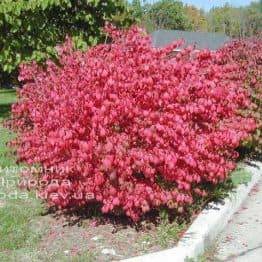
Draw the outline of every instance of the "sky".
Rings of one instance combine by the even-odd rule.
[[[253,1],[251,0],[181,0],[183,3],[188,4],[192,4],[199,8],[201,8],[207,11],[213,7],[219,6],[223,6],[225,3],[229,3],[231,5],[237,7],[241,6],[245,6],[251,3]],[[144,2],[150,2],[152,3],[158,1],[156,0],[144,0]],[[258,0],[252,0],[255,1],[260,1]],[[130,0],[129,0],[130,2],[132,1]]]
[[[213,7],[218,6],[222,6],[226,3],[228,3],[233,6],[239,7],[240,6],[244,6],[249,4],[253,1],[251,0],[182,0],[182,2],[188,4],[192,4],[196,6],[205,10],[208,10]]]

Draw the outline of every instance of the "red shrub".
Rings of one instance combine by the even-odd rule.
[[[260,91],[260,99],[261,97],[261,82],[262,74],[261,76],[262,68],[262,40],[258,38],[252,38],[248,39],[233,41],[227,44],[219,51],[223,53],[223,61],[227,63],[237,63],[239,67],[238,73],[240,78],[244,81],[248,88],[252,88],[255,90]]]
[[[73,51],[69,40],[59,49],[60,55],[59,66],[49,61],[43,69],[35,64],[22,66],[20,78],[24,83],[19,102],[12,109],[13,118],[12,127],[20,132],[17,141],[19,159],[30,164],[40,164],[43,169],[38,178],[47,182],[38,189],[50,204],[63,208],[85,205],[94,201],[100,202],[104,213],[122,210],[134,220],[138,220],[142,214],[161,205],[180,210],[184,205],[192,203],[194,194],[205,195],[201,185],[207,182],[216,183],[223,181],[234,167],[234,160],[237,156],[235,149],[239,144],[255,127],[254,120],[238,115],[238,110],[249,105],[248,95],[232,72],[236,71],[236,65],[223,65],[219,54],[203,51],[195,56],[191,47],[184,50],[173,59],[168,55],[178,43],[163,49],[152,48],[150,39],[141,29],[134,27],[124,33],[107,26],[106,30],[113,39],[111,44],[98,45],[84,53]],[[60,183],[49,183],[56,178]]]
[[[256,119],[257,125],[257,130],[251,138],[247,141],[245,141],[244,146],[251,149],[261,157],[262,151],[262,87],[262,40],[258,38],[249,39],[234,41],[224,46],[221,50],[223,58],[223,63],[228,63],[226,64],[234,63],[238,65],[238,70],[234,73],[241,79],[244,84],[245,88],[250,92],[253,104],[246,109],[244,113],[251,116]]]

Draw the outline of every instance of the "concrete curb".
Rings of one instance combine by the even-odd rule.
[[[190,258],[196,258],[203,253],[206,248],[211,245],[218,235],[225,227],[233,215],[240,207],[255,184],[258,182],[262,175],[262,162],[251,162],[258,167],[256,167],[249,165],[245,165],[245,168],[252,173],[252,180],[246,185],[239,185],[236,190],[230,197],[226,198],[223,204],[212,204],[212,209],[204,209],[188,229],[183,237],[178,243],[176,247],[158,252],[153,253],[127,259],[121,261],[130,262],[158,262],[162,260],[166,262],[180,262],[185,261]]]

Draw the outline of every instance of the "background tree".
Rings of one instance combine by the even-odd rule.
[[[262,2],[252,2],[249,6],[237,8],[233,7],[226,3],[223,7],[217,7],[210,10],[207,14],[208,26],[208,30],[212,32],[222,32],[232,37],[240,37],[240,38],[257,35],[261,32],[262,24]]]
[[[120,26],[125,26],[131,24],[134,19],[127,7],[127,2],[123,0],[77,0],[79,1],[71,0],[1,0],[0,7],[0,82],[6,82],[12,76],[16,75],[18,65],[24,61],[36,60],[38,63],[48,58],[54,58],[56,54],[54,46],[64,41],[66,35],[70,35],[73,39],[77,48],[85,48],[98,42],[102,39],[101,29],[106,21],[110,21]]]
[[[185,5],[180,1],[171,0],[147,1],[133,0],[131,6],[135,18],[140,19],[140,24],[150,32],[161,28],[166,29],[172,29],[185,30],[200,31],[221,32],[235,38],[241,38],[249,36],[257,35],[260,33],[262,26],[262,1],[258,2],[254,2],[247,6],[243,7],[232,7],[231,5],[227,4],[221,7],[214,7],[208,13],[192,5]]]
[[[173,29],[185,30],[190,29],[191,25],[189,20],[187,16],[183,5],[181,2],[172,0],[162,0],[153,4],[147,8],[148,10],[148,15],[154,27],[154,29]]]
[[[212,8],[208,14],[209,26],[209,31],[216,32],[222,32],[229,35],[230,33],[231,25],[231,21],[232,19],[230,15],[231,15],[231,8],[227,3],[225,6],[221,7]]]
[[[191,30],[196,31],[207,31],[207,20],[204,11],[192,5],[186,5],[185,8],[185,12],[191,26]]]
[[[137,20],[138,19],[141,20],[144,14],[143,6],[140,0],[133,0],[131,5],[133,10],[133,14]]]
[[[249,36],[257,35],[257,34],[261,33],[262,29],[262,1],[258,2],[254,2],[249,5],[244,11],[244,20],[245,24],[244,25],[246,33]]]

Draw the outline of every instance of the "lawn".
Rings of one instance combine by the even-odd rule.
[[[40,237],[39,227],[32,227],[33,220],[37,218],[42,211],[41,203],[37,199],[31,198],[32,196],[26,192],[19,191],[17,187],[18,177],[17,177],[19,170],[22,166],[17,164],[13,153],[6,145],[7,142],[15,136],[13,134],[2,126],[0,122],[0,170],[1,178],[0,189],[1,197],[0,201],[1,205],[0,210],[0,261],[10,261],[18,250],[31,248],[36,245],[37,242]],[[6,90],[0,90],[0,121],[2,121],[9,116],[11,104],[16,100],[16,90],[8,89]]]
[[[0,89],[0,121],[7,117],[8,117],[10,111],[11,105],[16,99],[16,91],[13,89]]]
[[[106,220],[94,218],[90,218],[88,214],[81,215],[80,223],[75,223],[72,217],[68,220],[68,218],[47,212],[42,202],[36,197],[35,193],[19,189],[17,185],[19,173],[23,165],[16,163],[15,155],[6,144],[11,139],[16,136],[8,130],[4,128],[1,122],[9,116],[11,105],[16,99],[16,94],[15,90],[0,90],[0,261],[94,261],[99,258],[102,261],[108,261],[110,255],[103,255],[103,250],[109,250],[113,248],[118,253],[123,254],[110,257],[116,259],[156,251],[168,247],[172,247],[190,222],[180,224],[176,221],[169,223],[165,213],[163,213],[158,226],[146,221],[142,223],[143,230],[137,231],[137,228],[131,226],[125,223],[114,220]],[[225,197],[232,188],[232,184],[246,183],[250,180],[250,176],[241,168],[233,172],[230,183],[217,187],[211,195],[211,200]],[[199,205],[191,209],[191,214],[195,214],[199,209]],[[92,225],[100,220],[104,222],[97,226]],[[125,239],[129,239],[128,244]]]

